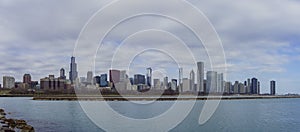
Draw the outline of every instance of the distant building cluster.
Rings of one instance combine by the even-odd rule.
[[[33,89],[37,87],[38,83],[38,81],[32,81],[31,79],[31,75],[29,74],[24,74],[23,78],[23,82],[16,82],[14,77],[10,76],[3,76],[3,88],[9,89],[16,88],[31,89]]]
[[[197,67],[196,71],[192,70],[190,72],[189,77],[183,77],[183,68],[178,68],[178,78],[169,79],[166,75],[161,81],[159,78],[152,78],[152,68],[150,67],[146,68],[146,75],[140,74],[135,74],[131,77],[127,76],[126,70],[109,69],[108,74],[104,73],[99,75],[94,75],[92,71],[88,71],[86,77],[78,77],[77,65],[75,59],[75,57],[71,57],[70,69],[69,74],[69,79],[67,79],[65,69],[61,68],[59,73],[59,77],[55,77],[54,75],[50,75],[47,77],[40,79],[40,84],[36,81],[31,81],[31,74],[24,74],[23,78],[23,82],[15,82],[15,78],[10,76],[3,76],[3,88],[11,89],[12,88],[19,88],[36,89],[52,91],[60,91],[74,88],[74,85],[77,84],[81,87],[89,87],[96,86],[96,88],[104,88],[109,89],[113,91],[134,91],[157,90],[171,90],[175,91],[179,93],[192,93],[207,94],[211,93],[216,94],[260,94],[260,81],[256,78],[248,79],[243,82],[236,81],[233,83],[229,81],[224,81],[224,73],[219,73],[215,71],[210,71],[204,72],[204,62],[197,62]],[[270,95],[276,95],[276,82],[272,80],[270,83]]]

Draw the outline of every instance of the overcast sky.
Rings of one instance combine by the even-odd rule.
[[[238,80],[243,81],[248,78],[257,77],[261,82],[263,93],[269,92],[269,80],[277,80],[277,88],[279,93],[300,93],[299,85],[300,81],[300,1],[294,0],[221,0],[190,0],[188,1],[204,13],[215,28],[223,44],[227,64],[221,66],[226,66],[227,70],[227,80],[232,81]],[[46,0],[0,0],[0,76],[8,75],[13,76],[20,82],[24,73],[30,73],[35,81],[50,74],[59,75],[59,69],[64,68],[69,71],[70,56],[72,56],[76,41],[83,27],[96,12],[111,1],[106,0]],[[96,74],[106,72],[109,67],[111,59],[114,55],[116,64],[115,68],[121,67],[127,64],[129,59],[123,54],[134,54],[133,51],[142,49],[150,45],[154,47],[158,46],[177,52],[182,58],[184,67],[184,77],[188,77],[189,72],[193,69],[196,71],[195,67],[190,66],[191,54],[185,51],[184,47],[180,47],[179,42],[168,36],[168,32],[170,32],[187,43],[188,47],[195,56],[196,61],[206,61],[206,66],[205,71],[211,70],[207,59],[207,55],[203,47],[187,29],[181,25],[171,20],[153,16],[143,16],[123,23],[119,25],[109,33],[97,55],[96,64]],[[154,69],[156,74],[164,73],[173,78],[177,78],[177,66],[172,57],[158,50],[152,50],[139,54],[132,62],[131,67],[132,73],[146,73],[145,69],[150,66]],[[126,37],[135,32],[146,29],[160,29],[163,31],[155,30],[145,31],[122,42]],[[113,17],[127,10],[113,10],[109,16]],[[189,14],[188,10],[181,10],[173,13],[185,15]],[[116,54],[111,54],[119,49],[118,47],[123,49]],[[104,23],[111,23],[110,19],[106,19]],[[80,76],[85,76],[85,72],[80,72]],[[101,25],[95,29],[102,30]],[[88,42],[86,47],[89,47]]]

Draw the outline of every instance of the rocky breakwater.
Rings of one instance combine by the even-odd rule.
[[[32,126],[28,125],[26,121],[24,120],[12,119],[8,119],[6,118],[6,114],[4,110],[5,109],[0,109],[0,132],[17,132],[15,131],[20,132],[34,132],[34,128]]]

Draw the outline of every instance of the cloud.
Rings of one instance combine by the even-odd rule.
[[[246,76],[250,76],[259,75],[255,72],[269,74],[294,73],[286,66],[299,61],[300,49],[298,45],[300,36],[300,18],[300,2],[293,0],[278,1],[270,0],[261,1],[261,0],[242,1],[225,0],[221,1],[217,0],[188,0],[194,5],[202,11],[208,18],[218,33],[223,43],[227,64],[222,64],[222,56],[215,56],[217,64],[213,67],[216,71],[224,68],[228,69],[229,79],[238,80],[242,80]],[[14,75],[19,81],[24,73],[31,73],[36,80],[49,74],[58,74],[59,69],[63,67],[68,71],[70,57],[73,51],[74,45],[82,28],[93,14],[111,1],[105,0],[91,0],[87,1],[75,0],[74,1],[62,0],[43,1],[35,0],[24,1],[10,0],[0,0],[0,55],[1,59],[0,72],[1,75]],[[205,61],[206,71],[211,69],[207,53],[199,40],[188,30],[182,25],[169,19],[155,16],[145,16],[129,20],[122,23],[110,33],[104,41],[104,50],[98,50],[96,61],[96,70],[97,74],[107,72],[113,53],[122,41],[132,34],[145,29],[161,29],[170,32],[184,41],[194,55],[197,61]],[[197,70],[189,60],[191,56],[179,47],[174,45],[175,41],[171,39],[164,39],[168,36],[156,36],[156,34],[147,34],[152,40],[145,41],[148,37],[142,35],[129,41],[135,46],[133,47],[125,47],[120,55],[116,60],[120,64],[126,64],[126,54],[131,54],[134,50],[150,45],[176,51],[180,56],[185,67],[183,76],[187,77],[191,69]],[[157,70],[163,71],[173,77],[177,78],[177,72],[169,73],[171,71],[164,68],[169,67],[176,68],[170,57],[152,50],[142,55],[135,62],[136,66],[141,69],[133,72],[146,72],[145,68],[149,64],[157,66]],[[116,16],[127,13],[125,8],[120,14],[120,10],[116,10],[109,12],[110,19],[104,20],[95,31],[104,29],[105,25],[110,24]],[[164,10],[160,11],[186,16],[190,16],[190,10],[177,11],[175,7],[169,7],[176,10]],[[87,55],[91,51],[89,46],[78,47]],[[221,50],[209,49],[214,55],[218,54]],[[85,56],[77,58],[77,61],[83,61]],[[186,21],[193,22],[194,18],[192,16]],[[90,41],[86,37],[86,45],[90,45]],[[139,4],[137,3],[127,3],[132,6]],[[162,6],[159,2],[156,6]],[[82,76],[87,75],[83,71]],[[145,71],[141,71],[143,66]],[[242,76],[238,74],[246,74]],[[161,39],[152,38],[157,37]]]

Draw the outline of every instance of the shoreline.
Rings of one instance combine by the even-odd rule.
[[[0,95],[0,97],[34,97],[34,95],[32,94],[23,94],[25,95],[21,94],[6,94],[4,95]]]
[[[208,95],[201,96],[187,95],[182,95],[182,97],[178,97],[178,95],[165,95],[161,96],[155,95],[127,95],[123,96],[117,95],[102,95],[104,96],[98,95],[68,95],[17,95],[9,94],[7,95],[0,95],[0,99],[2,97],[32,97],[32,100],[39,100],[60,101],[156,101],[170,101],[183,100],[181,101],[190,100],[243,100],[248,99],[246,100],[253,99],[277,99],[296,98],[300,98],[300,95],[274,95],[276,96],[268,95],[222,95],[224,96],[218,95],[214,95],[206,96]]]
[[[253,99],[277,99],[296,98],[300,98],[300,96],[282,96],[284,95],[278,96],[267,96],[263,95],[249,96],[242,96],[244,95],[237,96],[233,95],[227,96],[184,96],[182,97],[174,96],[127,96],[121,97],[123,96],[99,96],[93,95],[95,96],[89,95],[91,96],[85,95],[86,96],[80,96],[36,96],[31,99],[36,100],[40,100],[59,101],[174,101],[178,100],[182,101],[195,100],[243,100],[248,99],[246,100]]]

